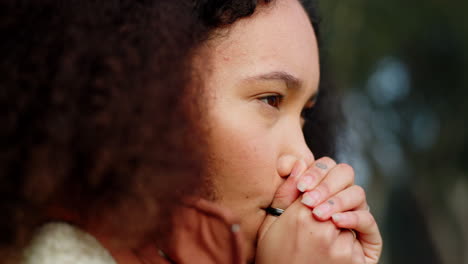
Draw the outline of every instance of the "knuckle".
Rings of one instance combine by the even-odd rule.
[[[335,240],[338,235],[338,232],[334,224],[330,222],[323,222],[322,224],[321,222],[320,230],[315,230],[315,236],[318,241],[322,241],[324,244],[329,245],[331,246]]]
[[[314,156],[310,150],[304,155],[304,161],[305,161],[307,166],[308,166],[314,162]]]
[[[334,246],[330,251],[331,258],[339,263],[348,263],[351,258],[352,260],[352,250],[351,246],[342,247],[338,247]]]
[[[302,228],[306,226],[310,223],[311,219],[311,213],[310,209],[304,206],[302,206],[298,209],[296,221],[297,225],[299,228],[299,230],[303,230]]]
[[[365,201],[366,199],[366,193],[363,187],[362,187],[358,185],[354,185],[355,190],[356,192],[359,197],[363,197],[364,199]]]
[[[376,225],[377,225],[376,221],[374,217],[371,213],[368,213],[368,217],[366,222],[365,225],[367,228],[371,228],[375,226]]]
[[[351,227],[353,228],[358,226],[362,226],[362,223],[359,222],[359,216],[357,212],[355,211],[350,211],[348,214],[348,219],[350,226]]]
[[[342,171],[343,169],[343,172],[351,174],[354,174],[354,169],[349,164],[345,163],[341,163],[337,165]]]
[[[337,209],[345,207],[343,205],[343,201],[341,197],[337,196],[334,197],[328,200],[333,202],[331,203],[334,209],[335,210],[339,210]]]
[[[304,174],[305,176],[309,176],[313,178],[315,180],[319,180],[323,177],[324,173],[317,167],[313,166],[308,169],[307,170]]]
[[[319,196],[323,198],[319,200],[325,199],[322,197],[328,197],[330,193],[330,188],[328,184],[329,183],[323,182],[320,185],[315,188],[315,192],[316,191],[321,195]]]
[[[275,193],[273,200],[273,205],[278,208],[287,208],[290,204],[291,203],[290,198],[290,194],[285,191],[277,191],[279,192]]]
[[[321,158],[317,161],[319,161],[326,164],[330,167],[332,167],[336,165],[335,159],[334,161],[332,158],[331,158],[327,156]]]
[[[350,181],[354,182],[355,174],[355,170],[354,172],[353,166],[352,168],[349,164],[343,163],[341,163],[336,166],[339,168],[340,172],[342,172]]]

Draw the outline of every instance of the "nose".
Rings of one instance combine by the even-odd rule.
[[[307,167],[310,166],[315,159],[313,154],[307,145],[304,136],[301,125],[292,129],[284,129],[285,133],[281,134],[281,150],[277,162],[277,169],[278,173],[281,177],[285,177],[291,174],[293,168],[297,162],[304,162]]]

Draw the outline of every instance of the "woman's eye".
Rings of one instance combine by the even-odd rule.
[[[282,96],[280,95],[271,95],[267,96],[264,97],[260,98],[259,99],[259,100],[273,107],[278,108],[281,102]]]

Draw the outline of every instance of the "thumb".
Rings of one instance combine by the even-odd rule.
[[[298,181],[303,173],[307,169],[307,165],[304,160],[300,159],[295,164],[291,171],[290,175],[283,184],[279,187],[274,196],[272,203],[270,207],[277,208],[285,210],[298,198],[301,193],[297,188]],[[277,220],[278,216],[275,216],[267,214],[267,215],[259,231],[259,238],[260,240],[267,231],[272,223],[273,223]]]

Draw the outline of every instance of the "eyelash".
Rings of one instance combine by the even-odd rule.
[[[259,100],[268,105],[277,109],[279,109],[283,99],[283,96],[278,94],[271,94],[273,95],[269,95],[261,97],[257,100]],[[314,109],[314,107],[305,107],[301,112],[301,118],[306,119],[307,119],[309,115]]]
[[[265,96],[259,98],[259,100],[266,104],[278,109],[282,101],[283,97],[282,95],[276,94],[269,95]]]

